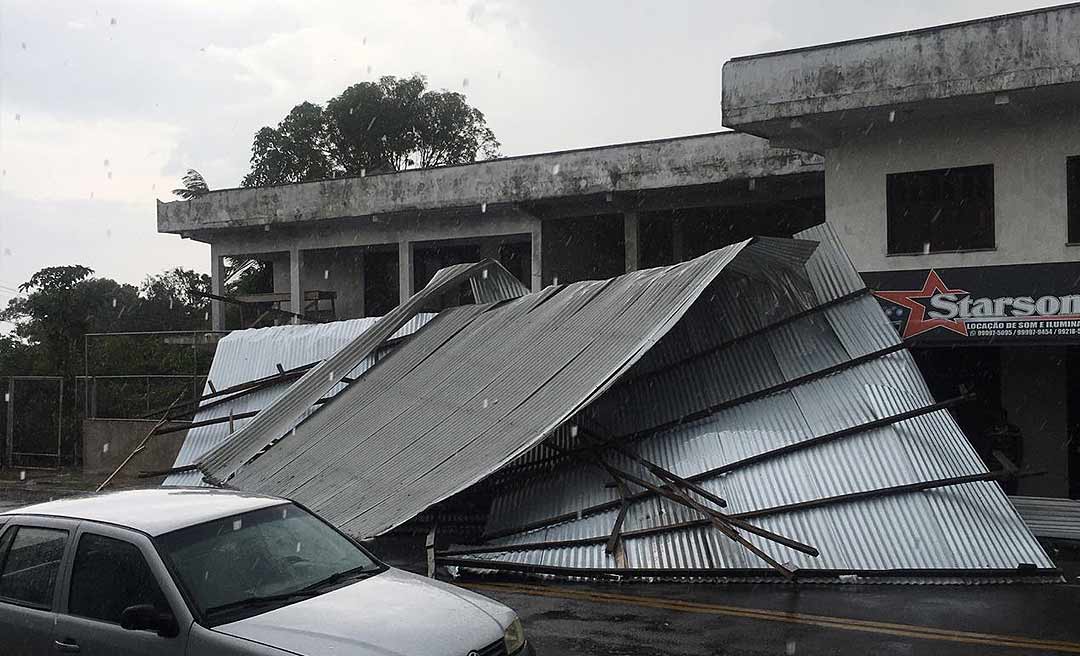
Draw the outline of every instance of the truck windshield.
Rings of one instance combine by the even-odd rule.
[[[292,503],[227,517],[168,533],[156,539],[162,554],[169,562],[198,611],[212,625],[259,613],[318,594],[356,579],[377,573],[386,569],[355,544],[321,520]]]

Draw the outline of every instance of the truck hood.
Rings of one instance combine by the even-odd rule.
[[[303,601],[235,622],[218,626],[213,630],[307,656],[347,655],[352,656],[463,656],[499,640],[515,616],[512,610],[490,599],[457,587],[392,568],[378,575]]]

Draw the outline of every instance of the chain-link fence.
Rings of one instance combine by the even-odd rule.
[[[226,333],[213,331],[161,331],[157,332],[96,333],[86,334],[84,346],[85,372],[77,380],[82,416],[86,418],[158,418],[174,400],[191,401],[201,396],[217,342]]]
[[[71,433],[65,420],[64,379],[58,376],[9,376],[0,379],[4,388],[3,465],[27,468],[58,468],[62,464],[65,451],[65,442],[70,441]]]

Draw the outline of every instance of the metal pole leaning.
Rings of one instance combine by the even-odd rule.
[[[136,455],[144,450],[150,439],[154,436],[156,431],[169,420],[170,414],[174,406],[183,398],[184,394],[181,392],[165,412],[162,417],[146,435],[139,444],[120,464],[96,489],[95,492],[101,492],[128,464]]]

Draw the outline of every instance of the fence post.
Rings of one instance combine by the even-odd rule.
[[[15,381],[14,377],[9,377],[8,381],[7,408],[6,464],[11,467],[13,463],[14,419]]]

